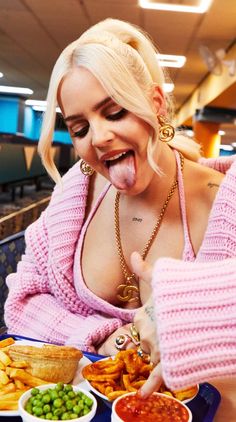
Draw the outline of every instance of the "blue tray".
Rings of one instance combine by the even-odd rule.
[[[219,391],[215,387],[208,383],[200,384],[199,391],[198,395],[190,402],[187,405],[192,412],[193,416],[192,422],[212,422],[217,410],[220,403],[221,397]],[[101,398],[97,397],[98,405],[96,416],[91,420],[94,422],[111,422],[111,410],[104,402]],[[9,334],[0,335],[0,340],[10,337],[12,337],[16,340],[22,340],[41,341],[35,339],[14,335]],[[88,357],[92,362],[94,362],[104,357],[103,356],[87,352],[84,352],[84,356]],[[19,417],[12,417],[0,416],[0,421],[19,422],[23,420]]]

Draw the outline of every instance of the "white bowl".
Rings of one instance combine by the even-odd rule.
[[[23,421],[24,422],[31,422],[48,421],[47,419],[43,419],[32,415],[25,410],[25,405],[28,399],[30,398],[32,389],[30,389],[25,392],[20,398],[18,404],[19,409],[19,413]],[[87,414],[83,416],[79,417],[75,419],[66,420],[65,422],[87,422],[91,421],[94,416],[95,416],[97,407],[97,401],[95,397],[89,392],[83,389],[78,386],[73,386],[73,390],[77,392],[77,391],[81,391],[83,393],[88,397],[93,400],[93,404],[90,412]],[[40,390],[44,390],[50,388],[52,388],[56,386],[56,384],[47,384],[36,387]]]
[[[131,392],[119,397],[115,400],[114,401],[112,405],[112,409],[111,422],[129,422],[127,418],[126,420],[120,418],[118,415],[116,411],[116,405],[120,399],[125,399],[123,398],[131,395],[135,395],[137,393]],[[186,422],[191,422],[192,420],[192,414],[189,408],[184,404],[178,400],[170,396],[160,393],[153,393],[153,395],[165,398],[167,400],[171,400],[178,403],[186,409],[188,413],[188,421]],[[145,422],[148,422],[148,418],[149,417],[145,416]]]

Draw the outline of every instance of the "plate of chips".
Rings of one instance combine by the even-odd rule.
[[[147,380],[153,368],[153,364],[151,363],[144,362],[135,349],[131,349],[127,350],[121,351],[114,356],[102,359],[86,366],[82,370],[82,374],[87,383],[90,390],[100,397],[111,407],[112,402],[118,397],[119,397],[130,392],[137,392]],[[163,383],[159,391],[175,398],[185,403],[193,399],[197,395],[199,388],[198,384],[185,390],[170,391]]]

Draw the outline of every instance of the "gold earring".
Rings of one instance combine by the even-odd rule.
[[[84,160],[81,160],[80,164],[80,168],[82,173],[87,176],[93,176],[91,175],[95,172],[94,171]]]
[[[175,134],[175,130],[173,126],[170,124],[168,122],[164,116],[162,116],[158,115],[157,118],[160,126],[159,129],[159,139],[163,142],[167,143],[171,141],[173,138]]]

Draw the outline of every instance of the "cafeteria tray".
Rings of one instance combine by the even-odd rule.
[[[208,383],[202,383],[199,387],[199,391],[196,397],[191,401],[187,405],[192,412],[193,416],[192,422],[213,422],[216,412],[220,403],[221,397],[219,391],[215,387]],[[97,411],[96,415],[92,420],[92,422],[111,422],[111,410],[105,403],[102,399],[96,396],[98,403]],[[41,341],[36,339],[15,335],[8,334],[0,335],[0,340],[10,337],[12,337],[16,340],[22,340]],[[84,352],[84,356],[88,357],[92,362],[94,362],[104,357],[104,356],[87,352]],[[18,422],[22,421],[21,417],[12,417],[0,416],[0,421],[13,422]]]

